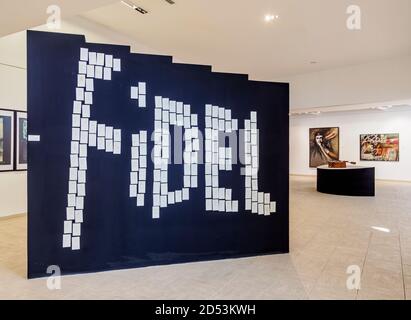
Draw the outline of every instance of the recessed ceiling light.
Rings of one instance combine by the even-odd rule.
[[[275,20],[278,20],[279,19],[279,15],[267,14],[266,14],[264,18],[265,22],[271,22]]]
[[[372,229],[383,232],[388,233],[390,233],[390,229],[383,227],[372,226]]]

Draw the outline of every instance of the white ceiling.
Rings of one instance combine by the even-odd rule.
[[[47,9],[50,5],[58,5],[61,9],[61,15],[63,19],[75,14],[110,4],[119,0],[7,0],[0,0],[0,37],[41,25],[46,24],[48,16]]]
[[[79,13],[85,18],[103,25],[163,54],[173,55],[178,61],[212,65],[214,70],[249,74],[253,79],[285,80],[292,75],[399,57],[411,54],[411,0],[405,0],[215,0],[175,0],[176,5],[170,5],[164,0],[130,0],[148,10],[150,14],[142,15],[121,4],[118,0],[15,0],[0,2],[0,36],[46,23],[47,18],[46,9],[49,4],[57,4],[61,6],[63,19]],[[349,31],[346,27],[346,8],[353,3],[358,4],[362,10],[362,31]],[[280,19],[270,24],[264,23],[264,15],[268,13],[278,14]],[[318,61],[314,66],[310,61]]]
[[[215,70],[250,74],[252,78],[271,80],[285,78],[292,75],[392,58],[411,54],[411,0],[405,0],[260,0],[176,0],[176,5],[170,5],[163,0],[132,0],[138,5],[148,10],[150,14],[142,15],[120,3],[114,4],[81,14],[86,18],[124,34],[147,46],[186,62],[213,65]],[[346,27],[347,14],[346,9],[352,3],[359,5],[362,10],[362,31],[349,31]],[[279,20],[269,24],[264,22],[265,13],[279,14]],[[310,61],[318,61],[314,66]]]

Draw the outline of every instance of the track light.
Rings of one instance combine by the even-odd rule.
[[[148,11],[141,7],[139,7],[132,3],[125,1],[121,1],[122,4],[142,14],[147,14],[148,12]]]

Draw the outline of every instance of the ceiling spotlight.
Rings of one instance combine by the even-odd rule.
[[[142,14],[147,14],[148,12],[148,11],[142,8],[137,6],[134,4],[130,2],[125,1],[121,1],[122,4],[132,9],[137,11]]]
[[[275,20],[278,20],[279,19],[279,15],[267,14],[266,14],[264,18],[265,22],[271,22]]]
[[[383,227],[372,226],[372,229],[383,232],[388,233],[390,233],[390,229]]]

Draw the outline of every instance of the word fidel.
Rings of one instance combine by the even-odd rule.
[[[155,96],[154,121],[154,131],[151,135],[151,140],[155,143],[150,156],[154,166],[152,177],[153,181],[151,214],[153,219],[159,219],[161,211],[190,199],[190,190],[198,188],[198,165],[205,165],[205,212],[216,212],[235,213],[239,212],[239,200],[232,197],[232,189],[220,186],[219,171],[232,171],[237,162],[237,138],[240,134],[240,154],[245,155],[240,159],[243,166],[241,173],[244,177],[245,193],[243,202],[245,211],[264,216],[268,216],[276,212],[276,202],[271,201],[271,194],[258,191],[259,145],[257,119],[257,112],[251,112],[249,119],[244,120],[244,129],[239,129],[238,120],[232,117],[231,110],[209,104],[205,104],[205,126],[204,135],[200,132],[198,115],[191,112],[191,106],[165,97]],[[119,156],[122,151],[122,131],[111,126],[92,120],[94,81],[111,81],[113,72],[121,72],[121,60],[103,53],[90,52],[85,48],[81,48],[77,77],[76,98],[73,104],[71,149],[66,214],[64,223],[63,248],[80,249],[81,227],[84,220],[84,204],[86,193],[87,154],[90,147]],[[135,201],[137,207],[144,207],[146,202],[148,132],[142,130],[132,135],[129,197]],[[179,136],[183,138],[184,149],[174,142],[174,164],[184,165],[184,171],[182,179],[183,187],[177,190],[168,190],[168,172],[171,161],[170,155],[172,147],[170,130],[174,128],[174,137]],[[141,82],[130,88],[130,98],[140,108],[147,108],[146,83]],[[229,140],[228,148],[225,144],[227,136]]]

